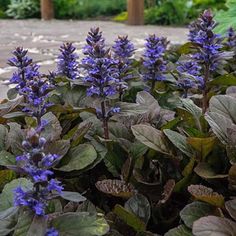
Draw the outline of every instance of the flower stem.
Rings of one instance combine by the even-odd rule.
[[[102,115],[103,122],[104,136],[105,139],[109,139],[109,131],[108,124],[108,120],[106,116],[106,110],[105,103],[104,99],[101,103],[101,107]]]
[[[202,114],[205,114],[208,108],[208,88],[207,84],[209,80],[210,73],[210,69],[209,64],[206,64],[205,69],[204,81],[205,87],[204,87],[202,95],[203,95],[202,102]]]

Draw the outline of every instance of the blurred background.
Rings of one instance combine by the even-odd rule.
[[[144,20],[145,24],[166,25],[170,25],[185,26],[194,19],[205,9],[210,8],[215,12],[217,20],[224,24],[221,27],[227,26],[229,20],[232,24],[232,19],[236,25],[236,0],[145,0]],[[126,22],[128,17],[127,10],[127,0],[55,0],[53,1],[55,16],[56,19],[93,20],[106,20],[120,22]],[[36,18],[40,18],[40,0],[0,0],[0,18],[12,18],[17,19]]]

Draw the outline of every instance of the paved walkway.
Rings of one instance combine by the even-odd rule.
[[[128,26],[124,24],[102,21],[64,21],[54,20],[49,22],[37,20],[0,20],[0,27],[1,31],[0,36],[0,80],[8,80],[14,68],[9,67],[6,63],[7,59],[11,56],[11,51],[18,46],[22,46],[28,49],[30,55],[35,61],[41,65],[41,71],[46,72],[55,68],[55,59],[58,53],[58,49],[62,42],[70,41],[75,43],[80,55],[81,50],[84,45],[86,36],[90,28],[95,26],[101,29],[109,47],[118,35],[124,35],[128,34],[130,38],[138,49],[137,54],[143,47],[145,38],[150,34],[154,33],[158,35],[167,37],[173,44],[186,42],[188,29],[184,28],[153,26]],[[7,87],[1,83],[0,88],[0,99],[6,96]]]

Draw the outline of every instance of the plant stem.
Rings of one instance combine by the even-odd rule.
[[[210,69],[209,64],[206,64],[205,69],[204,82],[205,86],[202,94],[203,95],[202,102],[202,114],[205,114],[208,108],[208,89],[207,84],[209,80],[210,73]]]
[[[106,110],[105,103],[104,99],[101,103],[101,107],[102,115],[103,122],[104,136],[105,139],[109,139],[109,131],[108,124],[108,120],[106,116]]]

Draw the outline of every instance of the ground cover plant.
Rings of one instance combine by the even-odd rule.
[[[16,48],[8,63],[16,69],[9,81],[14,87],[8,90],[8,99],[1,101],[0,108],[0,235],[70,236],[94,236],[98,235],[117,236],[191,236],[226,235],[232,236],[236,234],[236,112],[236,77],[235,73],[236,51],[236,33],[231,27],[225,36],[213,32],[217,25],[210,10],[202,13],[196,21],[189,25],[189,42],[183,45],[173,45],[166,39],[153,34],[146,39],[145,47],[141,58],[135,57],[135,47],[127,36],[118,36],[111,48],[107,48],[105,40],[99,28],[92,28],[88,33],[82,55],[76,55],[76,49],[72,43],[65,43],[59,49],[56,70],[46,74],[42,74],[39,67],[27,54],[27,50],[20,47]]]

